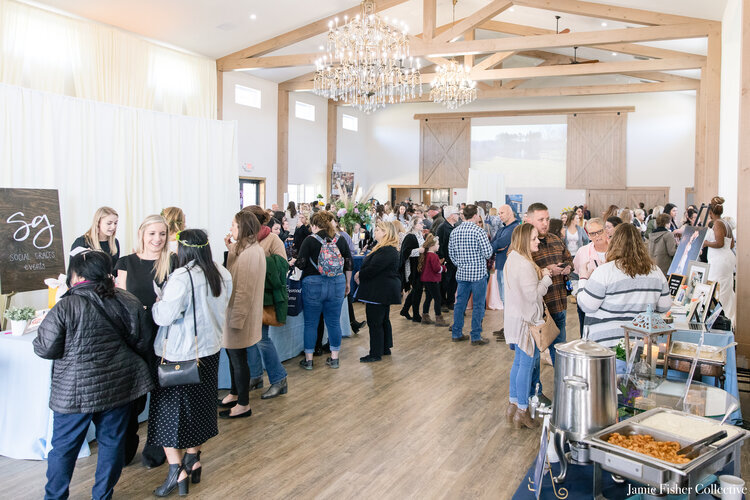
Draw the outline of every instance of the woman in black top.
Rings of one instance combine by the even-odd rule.
[[[293,247],[293,256],[297,256],[304,241],[311,233],[310,227],[308,223],[308,217],[306,213],[299,212],[298,225],[294,232]]]
[[[318,320],[322,312],[328,331],[331,355],[325,363],[332,368],[338,368],[342,333],[340,322],[341,306],[349,291],[353,262],[348,243],[337,235],[333,223],[333,216],[330,212],[320,211],[312,216],[311,223],[312,234],[303,241],[294,265],[302,271],[302,292],[305,323],[304,338],[305,359],[301,360],[300,366],[309,370],[313,369],[313,356],[317,334]],[[335,248],[331,253],[331,261],[327,262],[320,257],[324,242],[328,248],[331,242],[335,242]],[[321,274],[318,269],[322,269],[329,274]]]
[[[77,248],[86,248],[94,250],[100,250],[110,254],[113,266],[116,264],[120,254],[120,247],[119,242],[115,237],[119,217],[117,213],[114,209],[105,206],[100,208],[95,212],[92,224],[89,230],[83,235],[77,238],[73,243],[71,247],[71,252]]]
[[[404,302],[400,315],[415,322],[421,322],[421,316],[419,311],[419,307],[421,302],[423,288],[417,268],[420,254],[424,252],[422,245],[424,242],[424,238],[422,234],[423,224],[422,220],[415,217],[409,223],[407,233],[401,245],[401,265],[400,269],[403,289],[409,292]],[[409,308],[413,309],[413,316],[409,314]]]
[[[358,299],[366,304],[366,313],[370,336],[370,351],[368,355],[360,358],[360,362],[369,362],[380,361],[382,356],[391,354],[390,348],[393,346],[392,329],[389,317],[389,309],[391,304],[401,304],[401,282],[399,274],[400,258],[398,248],[398,235],[393,223],[380,221],[375,228],[375,238],[378,243],[363,261],[361,269],[355,276],[355,281],[360,285],[357,293]]]
[[[176,263],[176,256],[170,253],[167,243],[169,234],[167,221],[161,215],[151,215],[144,220],[138,231],[138,246],[135,253],[120,258],[115,266],[115,271],[117,287],[129,291],[140,300],[148,314],[150,328],[144,333],[152,346],[158,329],[152,318],[151,309],[157,298],[155,287],[163,285]],[[125,464],[130,463],[135,456],[139,445],[138,428],[138,415],[145,409],[146,395],[134,401],[126,434],[125,453]],[[161,466],[167,458],[162,447],[148,444],[143,449],[141,460],[144,465],[149,468]],[[149,349],[147,357],[151,369],[155,370],[156,361],[153,349]]]

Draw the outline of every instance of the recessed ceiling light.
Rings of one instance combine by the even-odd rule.
[[[256,14],[250,14],[250,19],[252,20],[256,20],[257,18]]]
[[[509,10],[510,12],[514,12],[514,7],[510,7]]]
[[[606,22],[602,22],[601,25],[602,27],[606,27],[607,25],[607,23]]]
[[[324,51],[322,50],[326,50],[325,49],[323,45],[320,45],[319,48],[319,50]]]
[[[617,56],[617,53],[616,52],[612,52],[611,55],[613,56]]]

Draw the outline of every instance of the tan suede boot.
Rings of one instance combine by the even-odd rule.
[[[447,326],[447,324],[444,319],[442,315],[441,313],[441,315],[437,315],[435,319],[435,325],[438,326]]]
[[[515,414],[513,418],[513,424],[516,429],[526,428],[533,429],[538,428],[540,424],[537,420],[531,418],[530,414],[528,410],[524,410],[518,409]]]
[[[422,314],[422,319],[421,323],[424,324],[433,324],[435,323],[427,312]]]
[[[508,424],[513,424],[514,417],[518,409],[516,405],[513,403],[509,403],[506,413],[506,419]]]

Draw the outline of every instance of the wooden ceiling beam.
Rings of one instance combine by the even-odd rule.
[[[512,0],[493,0],[488,4],[474,13],[459,21],[449,29],[442,33],[434,37],[433,42],[438,44],[452,41],[482,23],[493,18],[507,9],[513,6]]]
[[[323,33],[328,32],[328,22],[337,17],[343,19],[345,15],[351,18],[361,13],[361,6],[356,6],[324,18],[296,29],[272,38],[223,57],[217,60],[217,68],[222,71],[227,71],[225,65],[236,66],[230,69],[236,69],[237,61],[248,58],[261,56]],[[383,11],[403,3],[409,0],[379,0],[376,4],[376,12]],[[263,66],[250,66],[254,68]]]
[[[426,40],[432,40],[435,34],[436,20],[436,0],[423,0],[423,27],[422,38]]]
[[[590,48],[592,48],[631,55],[653,58],[661,58],[676,57],[690,53],[636,44],[626,43],[622,44],[617,44],[591,45]],[[555,30],[550,30],[528,26],[496,21],[488,21],[479,26],[480,29],[502,33],[524,36],[547,34],[555,34]]]
[[[506,59],[512,56],[517,52],[499,52],[491,55],[487,57],[474,66],[472,69],[480,71],[482,70],[491,69]]]
[[[412,56],[424,56],[437,55],[442,56],[492,52],[596,45],[600,44],[668,40],[704,37],[716,30],[716,23],[710,22],[688,24],[644,27],[646,28],[621,29],[561,34],[551,34],[479,40],[475,41],[461,41],[450,43],[442,43],[418,41],[412,44],[410,51]]]
[[[653,26],[660,25],[692,23],[706,21],[701,19],[617,6],[573,0],[513,0],[515,5],[547,10],[609,20]]]

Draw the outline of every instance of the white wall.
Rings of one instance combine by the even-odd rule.
[[[245,72],[224,72],[223,77],[223,120],[233,120],[238,122],[238,176],[266,178],[266,198],[264,206],[269,206],[276,201],[277,157],[277,133],[278,87],[276,83],[255,77]],[[261,109],[235,104],[235,88],[236,84],[261,90]]]
[[[367,162],[364,154],[368,151],[369,140],[371,135],[370,122],[365,114],[350,107],[337,106],[338,118],[337,145],[336,161],[341,165],[342,171],[355,173],[354,183],[363,189],[362,196],[366,195],[372,186],[370,178],[374,174],[369,172]],[[343,113],[358,118],[358,128],[357,132],[343,129]]]
[[[740,0],[728,0],[722,21],[722,55],[721,78],[719,183],[719,195],[725,198],[724,214],[736,218],[738,198],[737,185],[738,163],[740,81],[741,57],[741,12],[742,8]]]
[[[299,92],[290,92],[289,103],[289,133],[288,158],[289,166],[288,180],[289,184],[313,184],[320,185],[322,191],[325,185],[327,154],[327,100],[309,93]],[[297,100],[315,106],[315,122],[295,118],[295,104]]]
[[[614,96],[595,96],[490,100],[477,101],[461,109],[468,111],[589,107],[634,106],[636,111],[628,115],[627,180],[629,186],[670,186],[670,201],[683,207],[685,188],[693,185],[695,126],[695,92],[671,92]],[[444,112],[443,106],[429,103],[415,103],[388,107],[369,116],[370,143],[367,152],[362,154],[362,158],[369,166],[369,182],[375,186],[375,197],[384,201],[388,197],[387,184],[419,184],[419,123],[413,119],[413,114]],[[563,200],[555,190],[522,190],[506,185],[506,193],[524,193],[524,205],[528,200],[547,202],[553,213],[563,207],[584,201],[582,190],[573,190],[563,196],[569,201]]]

